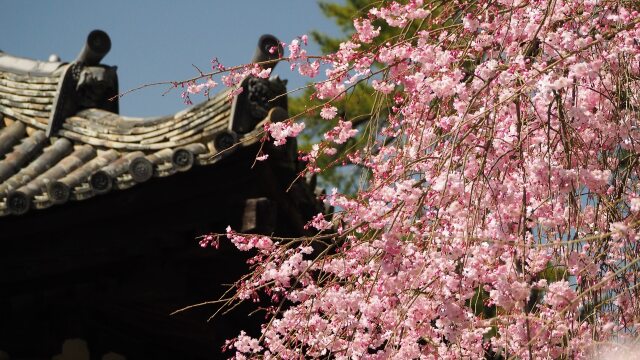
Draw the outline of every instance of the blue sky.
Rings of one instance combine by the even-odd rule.
[[[142,84],[160,81],[185,79],[196,74],[192,64],[204,70],[210,68],[210,60],[216,56],[226,66],[247,63],[251,58],[260,34],[270,33],[287,42],[312,30],[318,30],[332,34],[339,34],[337,27],[322,15],[315,0],[237,0],[233,1],[203,0],[176,1],[164,0],[66,0],[62,1],[0,0],[0,50],[13,55],[45,60],[53,53],[58,54],[63,61],[72,61],[80,51],[89,32],[94,29],[102,29],[110,35],[112,42],[111,52],[101,62],[110,65],[117,65],[121,92]],[[177,91],[161,96],[166,88],[149,88],[129,94],[120,100],[120,113],[131,116],[152,116],[173,113],[185,107]],[[290,89],[304,84],[304,79],[289,70],[286,64],[279,64],[275,73],[288,80]],[[310,53],[319,53],[318,47],[311,43],[308,49]],[[196,103],[203,99],[197,95],[192,100]]]

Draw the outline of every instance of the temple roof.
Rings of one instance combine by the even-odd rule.
[[[85,48],[79,59],[71,63],[43,62],[11,56],[0,52],[0,216],[11,214],[18,215],[75,200],[83,200],[112,191],[123,190],[145,182],[154,177],[163,177],[187,171],[194,166],[211,165],[241,148],[251,146],[260,140],[258,135],[264,121],[277,121],[287,117],[286,98],[277,104],[268,104],[255,99],[256,95],[271,91],[284,92],[283,82],[278,79],[246,79],[241,86],[253,88],[232,99],[227,90],[201,103],[170,116],[147,118],[119,116],[117,104],[104,99],[118,93],[114,67],[105,66],[85,54]],[[104,38],[98,45],[104,47]]]

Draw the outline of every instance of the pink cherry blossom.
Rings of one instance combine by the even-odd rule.
[[[321,117],[325,119],[333,119],[337,114],[338,109],[334,106],[324,106],[321,111],[320,114]]]
[[[338,125],[331,130],[327,132],[324,136],[326,140],[332,141],[338,144],[341,144],[345,142],[350,138],[354,137],[358,133],[358,129],[352,129],[352,122],[348,121],[339,120]]]
[[[368,43],[372,42],[374,38],[378,36],[380,32],[380,27],[374,28],[372,25],[370,20],[366,19],[354,19],[354,25],[358,38],[362,43]]]
[[[257,158],[254,158],[258,161],[264,161],[268,159],[269,155],[270,154],[263,154],[261,155],[255,157]]]
[[[196,94],[202,91],[202,89],[206,86],[203,84],[191,84],[193,85],[189,85],[187,91],[191,94]]]
[[[274,140],[274,144],[278,146],[285,144],[287,137],[294,137],[298,135],[305,127],[305,123],[299,123],[280,122],[276,123],[270,123],[265,126],[266,129]]]
[[[362,172],[355,195],[334,190],[322,198],[334,214],[318,214],[307,220],[305,237],[287,238],[237,233],[229,228],[226,236],[239,250],[252,252],[251,273],[237,284],[236,300],[271,299],[272,306],[259,339],[242,334],[232,342],[236,358],[480,359],[489,356],[515,359],[589,358],[601,342],[638,338],[640,329],[639,247],[640,209],[640,134],[638,121],[640,102],[640,10],[634,2],[589,0],[481,1],[469,2],[381,1],[354,22],[356,33],[335,52],[319,59],[306,55],[306,38],[294,39],[288,47],[290,66],[304,76],[318,77],[312,98],[324,101],[318,112],[334,125],[298,156],[309,174],[323,173],[322,163],[340,161]],[[375,99],[370,118],[358,123],[337,118],[338,100],[348,102],[355,85],[367,83]],[[276,146],[304,130],[304,123],[289,120],[264,126]],[[221,78],[225,85],[234,87],[253,71],[240,66]],[[380,39],[379,26],[389,26],[399,35],[387,40]],[[320,63],[327,66],[321,78]]]
[[[331,223],[325,220],[324,215],[320,213],[315,216],[308,225],[309,225],[319,230],[326,230],[331,228]]]

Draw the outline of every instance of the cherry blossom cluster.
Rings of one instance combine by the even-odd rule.
[[[186,105],[192,105],[191,95],[202,94],[208,98],[213,89],[217,87],[218,83],[214,79],[214,75],[223,74],[220,79],[223,84],[231,89],[227,94],[229,101],[235,96],[240,94],[244,89],[239,85],[243,80],[249,76],[253,76],[261,78],[269,78],[271,72],[271,68],[261,66],[257,64],[250,64],[231,69],[227,69],[222,65],[218,63],[217,59],[212,60],[212,72],[206,74],[198,69],[200,75],[193,79],[181,82],[172,82],[172,88],[180,87],[186,90],[181,92],[181,97]]]
[[[364,187],[352,196],[333,191],[325,200],[338,211],[333,216],[318,214],[308,224],[318,235],[295,239],[279,239],[228,232],[228,237],[239,249],[256,252],[252,272],[238,287],[237,299],[274,301],[261,334],[253,337],[243,333],[231,343],[237,359],[361,358],[368,359],[456,359],[481,358],[527,359],[588,358],[602,351],[598,344],[637,338],[640,325],[640,163],[640,4],[626,1],[566,0],[385,1],[353,22],[357,33],[335,53],[319,59],[308,57],[299,39],[289,45],[291,68],[308,77],[318,76],[320,62],[328,64],[324,79],[315,83],[315,97],[327,103],[313,110],[333,126],[303,158],[311,172],[323,171],[315,165],[320,157],[334,155],[333,146],[353,139],[361,145],[345,156],[344,161],[362,169],[367,176]],[[382,114],[358,129],[339,115],[336,103],[361,81],[370,84],[377,100],[371,114]],[[286,121],[265,127],[277,146],[304,129],[303,122]],[[380,40],[382,25],[399,31],[395,37]],[[357,138],[366,129],[370,137]]]

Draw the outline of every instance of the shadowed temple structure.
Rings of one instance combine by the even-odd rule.
[[[200,249],[196,236],[212,232],[223,232],[227,225],[245,232],[291,236],[305,235],[305,220],[325,209],[316,196],[314,179],[297,178],[304,165],[298,160],[295,140],[277,148],[261,141],[263,124],[288,118],[285,80],[248,77],[242,82],[243,92],[232,98],[228,90],[174,115],[154,118],[134,118],[119,115],[117,96],[119,90],[116,67],[100,64],[112,45],[106,33],[98,30],[91,32],[78,58],[74,62],[38,61],[0,53],[0,359],[63,359],[69,351],[69,339],[81,339],[84,358],[99,359],[119,354],[129,359],[217,359],[225,338],[234,337],[241,328],[255,329],[263,314],[249,316],[247,306],[209,322],[205,321],[217,308],[203,307],[171,316],[173,310],[219,297],[246,269],[246,256],[223,242],[220,249]],[[279,44],[274,36],[261,36],[254,62],[273,59],[268,49]],[[254,162],[260,149],[270,155],[268,161]]]

